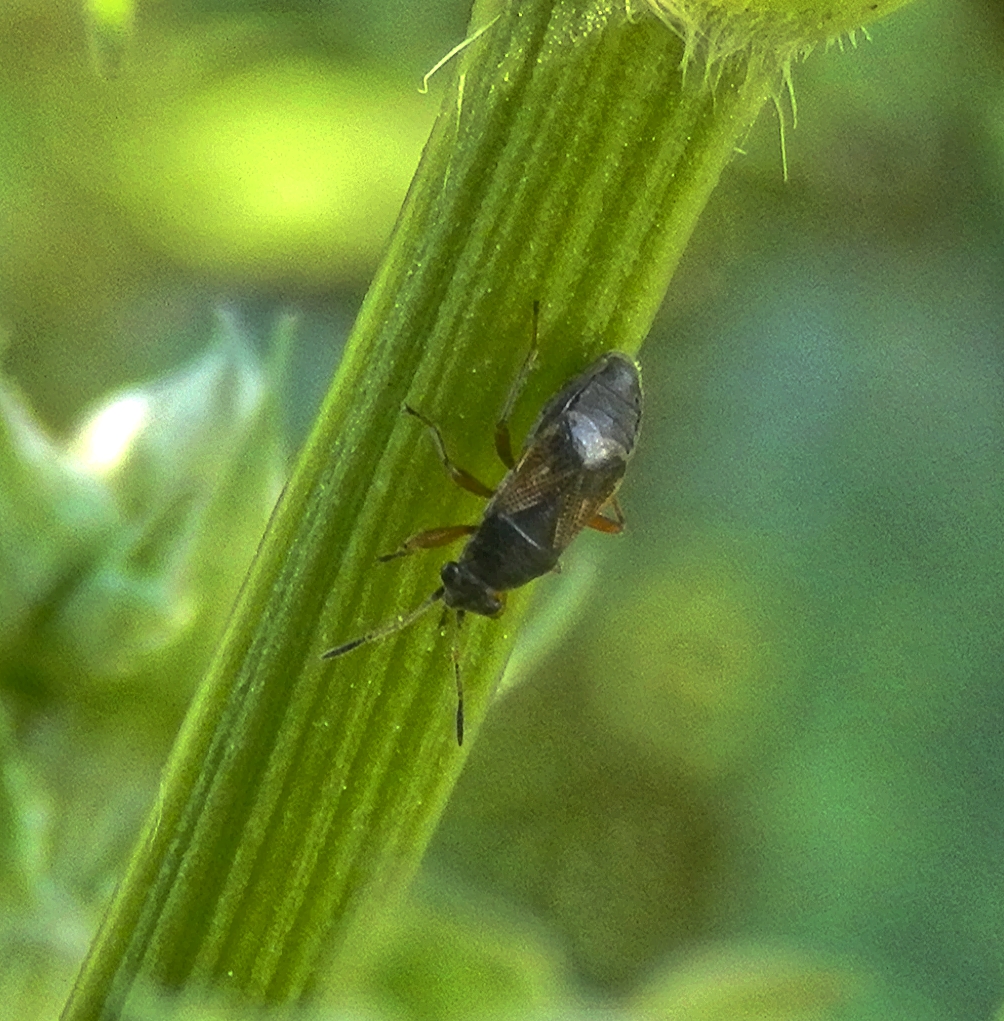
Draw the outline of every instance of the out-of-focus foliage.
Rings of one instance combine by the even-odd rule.
[[[64,429],[75,411],[111,383],[167,368],[173,360],[144,346],[179,344],[178,320],[209,290],[301,293],[360,286],[374,269],[434,117],[436,102],[416,91],[422,73],[438,54],[450,22],[459,32],[464,16],[455,8],[413,12],[411,37],[396,37],[398,62],[381,44],[378,15],[354,24],[339,11],[308,5],[142,5],[116,39],[115,74],[97,73],[78,5],[64,0],[7,7],[0,37],[0,101],[6,113],[0,139],[0,292],[4,294],[5,323],[19,338],[9,357],[17,375],[36,386],[42,412]],[[82,343],[91,354],[82,373],[70,356]],[[402,21],[388,10],[382,20]]]
[[[150,385],[110,395],[66,444],[51,440],[9,387],[0,410],[0,462],[5,466],[0,497],[0,570],[4,628],[0,637],[0,681],[13,722],[0,733],[0,860],[4,862],[3,987],[22,1017],[54,1016],[151,797],[164,756],[219,634],[276,498],[284,465],[275,388],[276,365],[267,373],[236,328],[223,323],[216,339],[196,361]],[[277,355],[289,344],[289,324],[283,322],[274,341]]]
[[[795,1017],[987,1017],[1000,1001],[1004,874],[996,858],[1001,834],[1004,517],[1004,439],[1000,397],[1004,365],[1004,189],[1000,139],[1004,23],[993,5],[919,4],[873,29],[872,41],[814,54],[794,71],[799,127],[787,137],[789,182],[781,183],[776,117],[763,117],[714,196],[643,355],[648,404],[643,438],[623,494],[629,532],[617,543],[586,536],[583,553],[600,557],[596,586],[567,642],[506,698],[486,729],[435,843],[431,858],[547,919],[587,984],[627,990],[655,972],[672,988],[703,980],[701,1017],[786,1017],[784,983],[761,982],[757,952],[728,959],[728,977],[687,964],[704,942],[819,954],[810,967],[837,976],[828,1008],[821,1000]],[[722,988],[753,989],[758,1007],[739,1009]]]
[[[596,578],[587,590],[567,576],[543,581],[568,639],[543,626],[478,746],[429,859],[430,881],[362,963],[354,1008],[377,1017],[564,1016],[604,998],[637,1018],[987,1018],[1003,1000],[1004,871],[1001,866],[1004,436],[999,403],[1004,365],[1004,21],[995,0],[922,0],[872,29],[872,41],[816,53],[794,71],[799,127],[787,135],[789,183],[781,183],[776,119],[764,115],[715,195],[643,357],[648,402],[643,441],[622,496],[630,530],[618,541],[590,535],[567,568]],[[465,32],[461,5],[142,3],[116,26],[112,60],[94,35],[97,6],[19,0],[0,14],[0,326],[6,335],[0,461],[0,865],[0,994],[18,1018],[54,1018],[134,836],[185,701],[206,663],[276,493],[284,421],[305,422],[337,354],[338,335],[387,235],[437,103],[416,96],[421,74]],[[276,310],[302,312],[285,382],[269,356],[291,342],[272,335]],[[106,464],[95,456],[102,425],[119,446]],[[223,330],[206,326],[219,304],[236,310]]]

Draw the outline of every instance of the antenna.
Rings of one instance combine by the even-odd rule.
[[[322,654],[321,659],[332,659],[352,651],[365,644],[379,640],[408,627],[423,615],[444,596],[444,588],[441,586],[428,597],[414,610],[406,616],[399,616],[371,631],[359,637],[341,645],[328,650]]]
[[[465,613],[463,609],[458,609],[454,615],[455,622],[452,651],[452,656],[455,678],[457,695],[456,732],[458,746],[462,746],[464,734],[464,695],[460,669],[460,635]]]
[[[438,602],[443,599],[445,589],[441,586],[428,597],[414,610],[406,616],[399,616],[371,631],[355,639],[322,653],[321,659],[332,659],[348,653],[365,644],[377,641],[408,627],[422,616]],[[458,701],[456,719],[457,744],[462,746],[464,733],[464,702],[460,666],[459,634],[464,614],[464,610],[458,610],[455,616],[455,629],[452,654]]]

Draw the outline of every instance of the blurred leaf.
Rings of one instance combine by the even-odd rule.
[[[728,821],[706,789],[674,773],[652,755],[640,755],[614,734],[583,699],[577,685],[588,658],[569,652],[546,662],[540,674],[548,681],[510,691],[459,785],[433,849],[432,859],[453,869],[465,881],[521,906],[559,936],[571,964],[585,981],[610,990],[626,990],[646,972],[653,957],[686,944],[703,932],[715,891],[726,881],[723,858]]]
[[[134,15],[136,4],[135,0],[85,0],[85,9],[94,22],[101,24],[111,30],[124,31],[128,28]]]
[[[44,802],[29,778],[28,770],[15,743],[6,712],[0,702],[0,916],[9,922],[15,913],[28,908],[38,895],[36,884],[44,874],[47,858],[44,846],[43,833],[46,814]],[[10,935],[0,923],[0,941],[5,941]]]
[[[0,492],[9,520],[0,537],[9,566],[2,595],[9,602],[2,622],[9,630],[20,624],[23,665],[64,690],[81,680],[124,678],[136,673],[150,656],[187,632],[202,615],[219,622],[239,584],[279,491],[284,466],[276,395],[243,337],[225,323],[216,342],[195,363],[155,384],[113,395],[88,418],[65,454],[34,430],[7,392],[8,437],[19,439],[19,450],[9,443],[11,486]],[[218,627],[206,627],[201,641],[212,641]],[[104,515],[97,525],[95,506]]]
[[[346,998],[360,1005],[369,1004],[377,1016],[404,1021],[460,1021],[468,1018],[491,1019],[565,1016],[575,998],[563,983],[556,952],[544,943],[540,933],[527,924],[480,904],[480,910],[455,894],[437,902],[428,891],[407,902],[375,940],[359,977],[359,989]]]
[[[826,967],[801,957],[757,949],[746,951],[726,949],[710,952],[681,966],[666,971],[632,1000],[638,1018],[647,1021],[808,1021],[836,1021],[846,1017],[845,1009],[858,984],[848,972],[834,967]]]
[[[233,471],[234,451],[265,415],[272,427],[276,410],[258,359],[230,317],[221,314],[216,335],[207,350],[188,365],[144,387],[120,392],[107,398],[81,425],[69,447],[85,469],[106,480],[127,520],[144,524],[185,513],[188,507],[204,503],[228,468]],[[161,521],[157,527],[169,530],[170,524]]]
[[[436,112],[434,104],[380,68],[332,67],[309,57],[286,55],[199,82],[187,82],[184,96],[152,92],[145,97],[149,110],[138,104],[122,120],[111,143],[111,168],[103,188],[147,241],[184,264],[215,273],[237,271],[261,277],[323,280],[360,277],[383,249]],[[215,40],[221,48],[230,42],[223,35]]]
[[[721,778],[739,769],[774,740],[785,678],[798,675],[795,637],[799,619],[782,612],[786,580],[772,561],[770,545],[755,535],[739,538],[722,530],[710,530],[675,549],[670,563],[640,580],[614,610],[590,631],[588,661],[592,705],[596,714],[622,736],[681,771],[704,781]]]
[[[120,68],[126,43],[130,34],[137,0],[84,0],[84,6],[89,25],[91,46],[95,64],[99,72],[108,76],[114,76]]]
[[[92,563],[101,547],[109,543],[122,523],[106,485],[83,470],[44,434],[18,393],[6,381],[0,380],[0,476],[4,481],[0,489],[0,655],[18,640],[24,640],[41,605]]]
[[[54,622],[89,675],[116,677],[136,671],[141,661],[192,627],[201,614],[217,618],[227,611],[279,491],[283,467],[275,381],[267,382],[256,358],[232,323],[222,320],[218,339],[191,365],[150,386],[112,396],[80,429],[71,447],[83,464],[106,479],[129,522],[116,542],[62,606]]]

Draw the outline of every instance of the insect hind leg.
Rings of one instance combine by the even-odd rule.
[[[619,534],[624,530],[625,518],[616,497],[612,497],[608,505],[616,517],[611,518],[602,513],[597,513],[586,523],[589,528],[609,534]]]

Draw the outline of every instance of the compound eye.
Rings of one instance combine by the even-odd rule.
[[[460,572],[459,566],[456,562],[448,561],[441,567],[440,577],[445,586],[452,586],[456,584],[459,578]]]

